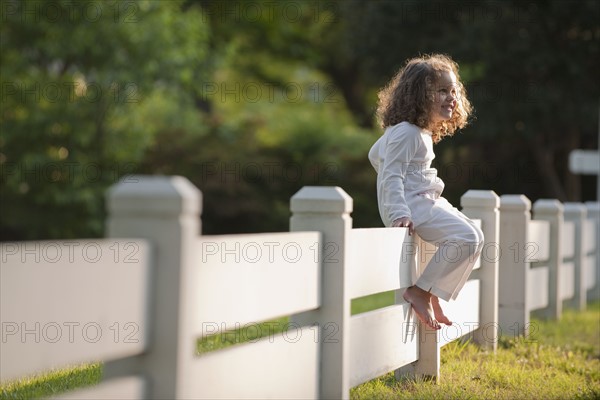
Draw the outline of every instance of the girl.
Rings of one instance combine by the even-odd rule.
[[[416,232],[423,240],[436,244],[438,250],[413,286],[409,287],[403,294],[404,299],[411,304],[418,317],[431,328],[440,330],[440,322],[451,326],[451,322],[443,313],[438,298],[446,300],[455,299],[466,281],[483,247],[483,234],[476,225],[441,196],[445,184],[437,177],[437,171],[430,165],[434,158],[433,143],[438,143],[444,136],[452,136],[456,130],[465,126],[472,109],[460,80],[457,65],[450,57],[443,55],[430,55],[409,60],[379,93],[378,117],[385,131],[369,151],[369,160],[377,172],[377,190],[379,211],[385,226],[409,228],[409,234]]]

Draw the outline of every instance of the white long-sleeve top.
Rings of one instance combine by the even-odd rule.
[[[411,205],[416,195],[435,192],[439,196],[444,188],[444,183],[437,176],[437,170],[431,167],[431,162],[435,157],[432,138],[430,132],[408,122],[402,122],[396,125],[388,127],[383,134],[371,148],[368,155],[370,161],[377,172],[377,189],[379,210],[382,220],[386,226],[391,226],[392,222],[401,217],[409,217],[416,225],[415,216],[411,212]]]

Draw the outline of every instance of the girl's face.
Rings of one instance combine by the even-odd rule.
[[[434,99],[430,115],[431,121],[434,124],[449,120],[452,116],[457,104],[458,88],[457,78],[452,71],[442,71],[440,77],[434,87]]]

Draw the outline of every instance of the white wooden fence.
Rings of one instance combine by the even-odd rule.
[[[435,249],[408,235],[405,228],[352,229],[352,199],[338,187],[305,187],[291,198],[291,233],[212,236],[200,236],[201,193],[185,178],[132,176],[112,187],[108,194],[108,239],[1,243],[1,320],[0,379],[4,382],[46,370],[89,361],[104,361],[103,383],[68,395],[74,398],[348,398],[349,388],[393,370],[398,375],[424,375],[439,378],[440,346],[468,334],[479,344],[495,350],[498,334],[527,334],[531,310],[558,319],[564,303],[582,309],[589,298],[599,299],[598,272],[598,203],[564,205],[550,199],[535,202],[531,221],[529,200],[523,196],[498,196],[490,191],[468,191],[461,200],[464,213],[480,221],[486,240],[481,260],[456,302],[443,305],[455,323],[436,332],[418,323],[399,293],[412,283]],[[290,328],[262,339],[197,356],[197,339],[281,316],[291,316]],[[350,301],[355,298],[394,289],[397,304],[351,316]]]

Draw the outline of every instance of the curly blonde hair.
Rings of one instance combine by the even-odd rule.
[[[458,64],[448,56],[440,54],[432,54],[408,60],[405,66],[401,68],[391,80],[378,94],[379,101],[377,111],[377,117],[383,129],[405,121],[431,131],[433,142],[438,143],[444,136],[452,136],[456,130],[466,126],[472,111],[472,107],[466,95],[466,91],[460,80],[458,72]],[[431,115],[436,83],[444,71],[455,73],[458,83],[456,105],[451,118],[431,126]]]

